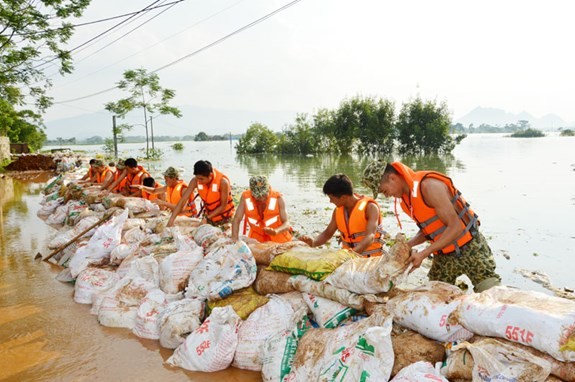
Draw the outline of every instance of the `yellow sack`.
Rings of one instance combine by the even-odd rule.
[[[242,320],[246,320],[252,312],[261,306],[265,305],[269,300],[269,298],[256,293],[252,286],[232,292],[234,293],[222,300],[210,301],[207,304],[207,317],[215,307],[224,307],[230,305]]]
[[[304,275],[317,281],[322,281],[337,268],[346,261],[357,257],[354,253],[345,249],[314,248],[308,247],[296,247],[274,258],[268,269],[298,275]]]

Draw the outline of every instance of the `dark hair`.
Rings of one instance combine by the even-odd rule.
[[[134,168],[138,166],[137,160],[133,158],[128,158],[124,161],[124,165],[127,167]]]
[[[115,162],[109,162],[108,165],[109,166],[111,167],[115,167]]]
[[[143,179],[143,185],[149,187],[154,187],[155,183],[155,179],[152,177],[147,177]]]
[[[200,175],[208,177],[213,171],[212,163],[206,160],[199,160],[201,161],[197,161],[194,165],[194,175]]]
[[[340,197],[345,195],[353,196],[353,183],[347,175],[343,174],[337,174],[330,177],[325,183],[323,187],[323,193],[326,195],[331,195],[336,197]]]
[[[96,159],[92,158],[94,159],[90,159],[89,164],[92,165],[96,162]]]

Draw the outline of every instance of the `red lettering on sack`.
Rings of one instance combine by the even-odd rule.
[[[516,342],[520,342],[524,343],[529,344],[533,342],[534,333],[528,330],[516,326],[508,325],[505,330],[505,337],[508,339]]]

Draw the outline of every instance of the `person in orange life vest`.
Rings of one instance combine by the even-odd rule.
[[[108,181],[113,178],[113,174],[109,167],[104,165],[104,163],[100,160],[96,160],[93,164],[93,183],[98,184],[102,184]]]
[[[336,174],[329,178],[323,186],[323,192],[336,207],[327,228],[314,239],[308,236],[302,236],[300,239],[312,247],[316,247],[324,244],[333,236],[337,229],[341,232],[342,247],[352,250],[361,256],[367,257],[378,256],[384,254],[384,241],[386,234],[381,227],[381,217],[379,207],[375,201],[368,197],[353,193],[353,184],[349,177],[344,174]]]
[[[150,177],[146,177],[143,181],[143,186],[144,186],[141,191],[142,193],[142,198],[152,201],[159,198],[164,196],[161,194],[150,193],[145,190],[146,186],[147,187],[155,189],[162,187],[163,187],[160,183],[156,182],[154,178]],[[136,187],[138,186],[134,186],[132,187]]]
[[[188,204],[194,190],[197,189],[203,205],[203,215],[202,224],[222,225],[228,223],[233,217],[235,210],[231,189],[231,184],[227,176],[214,168],[210,162],[206,160],[199,160],[194,165],[194,176],[190,181],[188,186],[172,213],[167,225],[169,227],[173,225],[176,218],[183,208]]]
[[[94,175],[94,172],[93,165],[96,161],[96,159],[92,158],[89,162],[89,166],[88,170],[83,176],[83,177],[78,180],[78,183],[82,183],[89,182],[93,179]]]
[[[410,260],[414,268],[419,267],[424,259],[433,254],[432,266],[428,274],[429,279],[442,281],[453,284],[459,275],[466,274],[474,284],[475,291],[479,292],[500,284],[501,278],[495,271],[496,265],[489,245],[479,230],[479,221],[477,216],[455,187],[451,179],[445,175],[434,171],[414,171],[401,162],[388,163],[380,161],[374,161],[367,166],[363,175],[363,183],[374,191],[374,196],[381,192],[387,197],[396,197],[396,202],[400,199],[402,209],[415,221],[420,229],[416,235],[408,241],[410,248],[428,241],[430,245],[421,250],[412,249]]]
[[[187,184],[183,180],[179,179],[180,176],[178,170],[173,167],[168,167],[168,169],[163,173],[166,184],[165,186],[155,187],[157,188],[137,185],[131,186],[141,189],[143,194],[161,195],[163,198],[155,198],[152,202],[158,205],[163,209],[173,210],[182,197],[182,196],[187,188]],[[182,208],[180,215],[189,216],[195,216],[197,213],[194,203],[190,203]]]
[[[138,165],[137,160],[133,158],[129,158],[124,161],[125,168],[117,179],[108,186],[108,190],[111,191],[115,189],[119,191],[122,195],[127,196],[137,197],[141,196],[141,190],[137,188],[132,188],[131,185],[141,185],[144,178],[150,176],[148,172],[143,167]]]
[[[232,222],[232,239],[237,241],[239,237],[239,230],[240,224],[245,215],[246,221],[250,228],[248,237],[253,238],[261,242],[273,241],[279,243],[287,242],[292,240],[291,227],[283,198],[281,194],[270,187],[266,176],[255,176],[250,178],[249,184],[251,188],[243,192],[237,209]]]
[[[120,185],[119,181],[117,184],[119,184],[113,189],[109,190],[109,186],[111,186],[113,182],[115,182],[121,175],[125,169],[124,160],[122,159],[118,159],[117,163],[115,165],[115,172],[113,172],[113,174],[112,178],[102,184],[101,187],[102,190],[106,190],[114,192],[119,192]]]

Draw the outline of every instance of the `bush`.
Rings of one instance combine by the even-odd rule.
[[[515,133],[511,134],[511,137],[527,138],[538,137],[544,137],[545,135],[544,133],[539,130],[530,128],[528,128],[528,129],[515,132]]]
[[[177,142],[179,143],[175,143],[171,146],[172,148],[173,149],[177,151],[181,151],[185,148],[184,147],[183,143]]]
[[[560,136],[575,136],[575,132],[573,130],[569,129],[566,129],[561,131]]]

